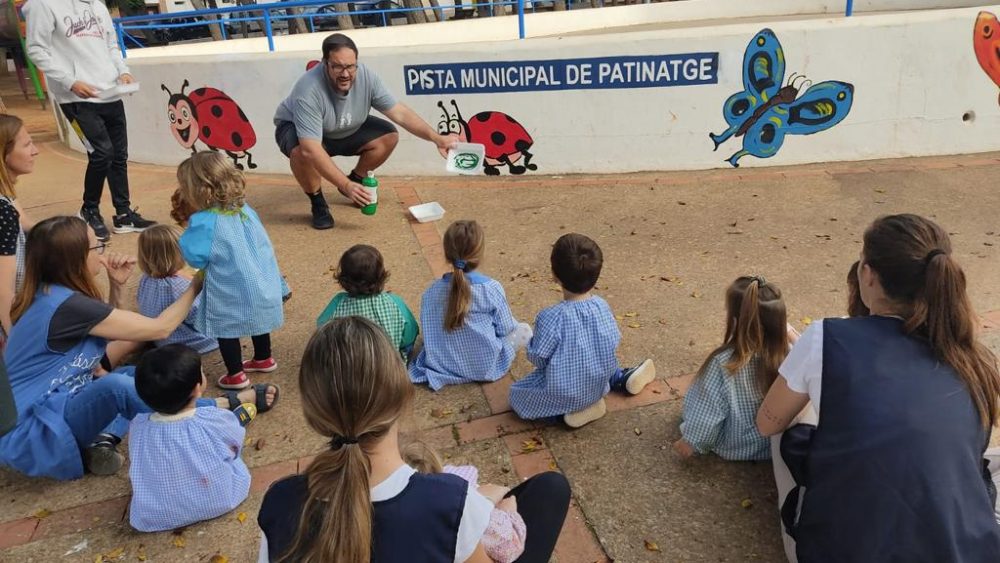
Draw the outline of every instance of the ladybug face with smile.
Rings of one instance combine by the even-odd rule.
[[[973,40],[974,51],[980,65],[987,74],[996,84],[1000,86],[1000,20],[992,13],[984,11],[979,13],[975,24]]]
[[[198,124],[195,112],[188,99],[179,95],[174,95],[177,99],[172,99],[168,105],[168,117],[170,124],[172,134],[181,146],[185,148],[191,148],[198,139]]]

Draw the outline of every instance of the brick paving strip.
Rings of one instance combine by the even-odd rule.
[[[507,395],[511,381],[509,376],[498,381],[479,385],[492,413],[487,417],[420,430],[419,436],[434,447],[462,445],[500,437],[509,452],[515,473],[523,479],[544,471],[559,470],[557,462],[542,440],[540,433],[541,425],[520,419],[510,411]],[[126,495],[102,501],[53,512],[44,518],[28,517],[0,523],[0,550],[44,539],[123,523],[130,497]],[[571,563],[611,562],[580,507],[573,499],[554,554],[559,561]],[[683,397],[695,375],[653,381],[640,395],[628,396],[612,393],[606,399],[609,412],[637,408]],[[992,156],[973,155],[967,156],[891,160],[872,162],[863,172],[884,172],[904,170],[936,170],[962,167],[995,166],[1000,159]],[[740,178],[759,179],[771,176],[785,178],[833,175],[859,172],[858,163],[829,163],[777,169],[762,169],[737,172]],[[443,254],[440,235],[434,223],[419,223],[410,218],[411,230],[434,277],[439,277],[449,270]],[[251,494],[266,491],[271,484],[285,476],[304,471],[315,456],[304,456],[251,469]],[[715,180],[732,182],[732,171],[704,171],[673,175],[666,173],[647,173],[627,174],[629,184],[639,180],[652,180],[661,185],[681,185]],[[502,185],[490,183],[491,187],[522,188],[543,185],[550,188],[554,183],[576,186],[606,185],[617,176],[570,176],[535,178],[518,178]],[[423,186],[442,186],[438,178],[407,180],[407,186],[394,189],[398,201],[405,208],[422,203],[416,188]],[[980,325],[983,332],[1000,331],[1000,309],[983,314]],[[44,145],[64,158],[85,162],[79,155],[54,142]],[[261,179],[267,183],[298,185],[292,180],[276,176]],[[172,169],[148,166],[172,174]],[[95,521],[92,514],[107,514]],[[618,182],[627,175],[617,175]]]

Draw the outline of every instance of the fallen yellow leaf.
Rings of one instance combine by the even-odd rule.
[[[639,313],[635,312],[626,312],[624,316],[628,318],[633,318],[639,316]]]
[[[810,325],[813,321],[810,317],[806,316],[801,319],[801,322],[806,326]]]
[[[173,543],[176,547],[181,548],[185,547],[186,543],[186,541],[184,537],[180,535],[175,535],[173,539]]]
[[[33,514],[34,517],[39,519],[43,519],[51,515],[51,511],[49,511],[49,510],[44,508],[37,511]]]
[[[145,546],[142,544],[140,544],[137,549],[136,555],[138,560],[141,561],[146,561],[147,557],[145,551]]]
[[[556,463],[555,460],[550,460],[549,465],[549,470],[554,471],[558,468]]]
[[[741,506],[745,509],[750,509],[753,505],[752,501],[748,498],[741,500]]]
[[[430,415],[435,418],[439,419],[444,418],[453,414],[453,410],[445,408],[436,408],[431,410]]]
[[[247,518],[247,514],[245,512],[241,512],[237,514],[237,519],[241,524],[245,522]]]
[[[521,447],[521,451],[525,453],[529,453],[537,450],[540,444],[536,439],[532,439],[522,441]]]
[[[661,551],[658,545],[654,542],[647,539],[648,540],[644,540],[645,549],[649,551],[659,552]]]
[[[696,298],[700,298],[701,296],[701,295],[698,291],[694,291],[691,293],[691,297]]]
[[[216,554],[211,557],[210,562],[211,563],[228,563],[228,558],[225,556],[220,554]]]
[[[118,559],[123,555],[125,551],[125,547],[118,547],[105,555],[105,558],[112,561]]]
[[[615,315],[616,320],[623,321],[625,317],[621,315]]]
[[[628,326],[630,328],[641,328],[642,325],[639,323],[628,323],[627,327]]]

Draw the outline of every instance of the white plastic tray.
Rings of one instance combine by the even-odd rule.
[[[126,84],[118,84],[110,88],[98,92],[97,97],[101,99],[107,99],[112,97],[125,95],[137,92],[140,88],[140,84],[137,82]]]
[[[409,211],[418,222],[423,223],[439,220],[444,217],[445,212],[444,208],[437,202],[431,202],[409,207]]]

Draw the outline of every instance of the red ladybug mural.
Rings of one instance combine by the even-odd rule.
[[[256,143],[256,134],[245,114],[235,101],[222,91],[209,87],[202,87],[185,94],[184,90],[189,86],[189,81],[185,80],[179,93],[173,93],[162,83],[160,88],[170,95],[167,107],[167,112],[172,135],[183,148],[191,149],[192,153],[196,152],[195,143],[199,140],[212,150],[223,150],[233,161],[237,169],[244,170],[240,160],[245,158],[247,167],[251,169],[257,168],[249,151]]]
[[[454,116],[450,115],[443,102],[437,102],[445,117],[438,125],[439,134],[456,136],[460,141],[483,144],[485,148],[484,171],[487,175],[500,175],[500,165],[506,165],[510,173],[517,175],[524,174],[526,170],[536,170],[538,166],[529,162],[534,155],[527,150],[533,145],[533,139],[524,127],[509,115],[498,111],[486,111],[475,114],[469,121],[463,120],[456,103],[453,99],[450,104],[455,108]],[[516,164],[523,158],[523,165]]]

